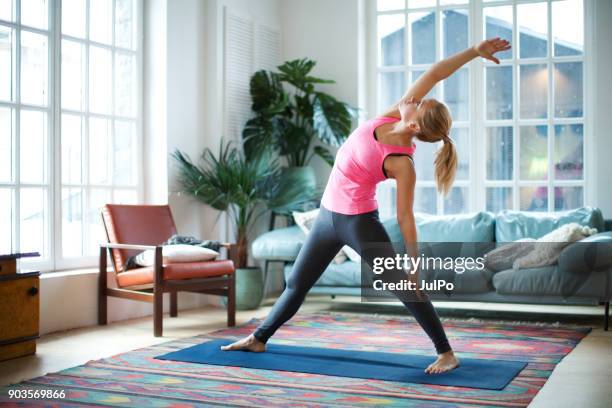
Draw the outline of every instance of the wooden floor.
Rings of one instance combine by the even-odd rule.
[[[451,317],[473,317],[487,319],[498,319],[561,322],[590,325],[595,328],[557,367],[549,380],[533,401],[531,407],[612,407],[612,332],[603,332],[602,327],[602,309],[593,307],[506,305],[494,305],[478,303],[441,303],[436,305],[441,315]],[[158,338],[153,337],[152,317],[142,318],[119,322],[105,326],[77,329],[46,335],[38,339],[38,350],[36,355],[0,363],[0,385],[12,383],[83,364],[89,361],[178,338],[193,336],[225,327],[225,309],[209,307],[205,309],[180,311],[178,319],[164,316],[164,337]],[[333,310],[355,312],[405,314],[402,304],[364,304],[359,302],[359,298],[339,297],[332,301],[328,296],[310,296],[299,311]],[[237,311],[237,326],[254,317],[263,317],[268,313],[273,301],[269,300],[256,311]]]

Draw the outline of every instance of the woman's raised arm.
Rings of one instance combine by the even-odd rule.
[[[464,65],[476,57],[480,56],[499,64],[499,60],[493,54],[510,49],[510,45],[508,41],[498,37],[489,40],[485,40],[473,46],[451,56],[434,64],[411,85],[402,98],[387,110],[383,115],[388,116],[400,117],[398,106],[402,101],[406,101],[412,99],[417,102],[421,100],[437,83],[447,78]]]

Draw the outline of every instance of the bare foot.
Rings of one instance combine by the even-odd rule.
[[[448,351],[439,355],[436,361],[428,366],[425,370],[425,373],[431,374],[435,374],[444,372],[449,371],[459,366],[459,361],[452,351]]]
[[[266,349],[266,345],[262,342],[255,338],[253,334],[249,335],[249,336],[235,342],[231,344],[219,347],[224,351],[241,350],[247,350],[255,352],[264,352]]]

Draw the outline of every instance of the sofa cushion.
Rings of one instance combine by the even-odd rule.
[[[495,218],[495,239],[499,242],[510,242],[525,238],[532,238],[537,239],[557,228],[565,224],[575,222],[579,224],[595,228],[599,231],[603,231],[604,225],[604,220],[600,209],[592,207],[582,207],[577,209],[558,212],[532,212],[508,210],[503,210],[498,213]]]
[[[252,242],[251,253],[255,259],[260,259],[286,261],[294,261],[305,239],[305,234],[298,226],[294,226],[286,227],[272,230],[261,235]]]
[[[474,213],[452,215],[431,215],[423,213],[415,213],[415,219],[417,226],[417,234],[419,242],[490,242],[494,240],[495,224],[494,226],[495,219],[493,213],[487,212],[476,212]]]
[[[559,296],[568,297],[576,294],[577,292],[587,279],[590,274],[573,274],[562,272],[557,265],[552,265],[542,267],[513,270],[511,269],[499,272],[494,275],[492,280],[495,290],[502,295],[519,295],[542,296]]]
[[[315,283],[316,286],[333,286],[356,287],[360,287],[361,283],[360,268],[360,263],[349,261],[339,264],[331,263]],[[290,263],[285,266],[283,271],[284,273],[286,281],[293,268],[294,263]]]

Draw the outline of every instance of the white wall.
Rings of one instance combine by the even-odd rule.
[[[354,106],[359,106],[359,61],[360,53],[358,40],[359,36],[358,14],[359,0],[336,0],[332,1],[320,0],[284,0],[281,5],[282,15],[282,54],[283,60],[288,60],[307,57],[318,62],[313,71],[313,75],[337,81],[336,84],[324,85],[319,88]],[[319,181],[323,186],[329,175],[331,168],[316,156],[311,163],[315,169]]]
[[[596,50],[593,54],[594,67],[592,80],[594,91],[592,108],[594,115],[593,130],[594,142],[591,150],[594,154],[594,170],[595,188],[593,192],[593,205],[600,207],[605,217],[612,219],[612,116],[611,112],[612,100],[612,79],[610,75],[612,71],[612,48],[609,43],[612,38],[612,1],[596,1],[594,3],[595,7],[593,11],[595,29],[593,41]]]

